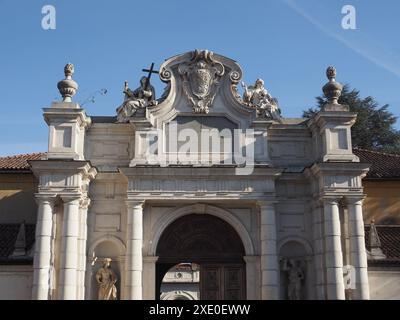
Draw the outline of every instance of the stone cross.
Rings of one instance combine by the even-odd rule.
[[[150,80],[152,73],[158,74],[159,72],[153,69],[154,67],[154,63],[152,63],[150,67],[150,69],[142,69],[143,72],[148,72],[148,75],[146,79],[145,89],[146,91],[150,83]]]

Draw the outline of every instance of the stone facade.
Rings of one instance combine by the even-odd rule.
[[[190,214],[196,214],[216,217],[231,227],[239,237],[244,250],[241,260],[244,265],[244,291],[246,299],[345,299],[350,292],[352,299],[370,299],[370,281],[368,277],[362,206],[365,197],[361,181],[368,171],[369,165],[361,162],[353,153],[350,132],[357,115],[336,102],[342,88],[335,80],[336,71],[328,69],[328,82],[323,88],[330,102],[311,119],[288,119],[280,116],[275,102],[247,103],[240,96],[237,86],[243,76],[240,66],[232,60],[206,50],[196,50],[167,59],[160,67],[160,79],[166,83],[166,89],[160,100],[135,103],[128,99],[125,107],[140,106],[125,117],[89,117],[79,105],[70,101],[77,88],[69,66],[60,90],[65,100],[43,109],[45,120],[49,127],[49,149],[44,160],[30,161],[31,168],[39,182],[35,196],[38,206],[33,271],[32,299],[97,299],[97,284],[94,277],[104,258],[112,258],[111,266],[117,277],[118,299],[158,299],[157,279],[159,260],[157,248],[164,231],[175,221]],[[210,148],[191,151],[188,156],[183,151],[187,136],[194,132],[200,136],[203,128],[238,133],[238,150],[220,140],[212,140],[211,145],[224,145],[216,152]],[[344,268],[351,265],[351,279],[345,283]],[[301,275],[301,281],[296,282],[292,275]],[[178,137],[173,137],[175,126]],[[180,149],[172,148],[175,142]],[[195,145],[203,146],[203,140]]]

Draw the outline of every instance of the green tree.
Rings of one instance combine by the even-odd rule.
[[[355,89],[350,89],[349,85],[344,85],[341,96],[338,101],[341,104],[345,104],[349,106],[351,112],[357,112],[357,119],[352,128],[352,139],[353,147],[357,147],[369,150],[400,154],[400,132],[394,128],[397,118],[388,110],[389,106],[388,103],[380,107],[378,103],[373,97],[369,96],[365,98],[361,98],[359,92]],[[319,111],[322,106],[327,103],[327,99],[323,95],[316,97],[318,107],[309,109],[303,112],[303,117],[309,118]]]

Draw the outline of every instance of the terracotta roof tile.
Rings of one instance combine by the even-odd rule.
[[[400,179],[400,155],[383,153],[379,152],[361,149],[355,148],[353,150],[354,154],[358,156],[361,162],[371,164],[370,170],[367,174],[366,178],[377,179]]]
[[[369,265],[374,266],[379,266],[383,265],[388,266],[400,266],[400,225],[375,225],[376,227],[379,238],[380,239],[382,252],[386,255],[386,259],[378,260],[373,260],[369,261]],[[369,244],[369,237],[370,225],[365,225],[365,237],[366,247],[368,251],[370,249]]]
[[[25,154],[10,156],[4,157],[0,157],[0,171],[11,171],[30,170],[30,168],[28,162],[30,160],[39,160],[47,154],[42,152],[41,153],[37,153]]]

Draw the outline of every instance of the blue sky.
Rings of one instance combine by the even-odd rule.
[[[300,117],[303,110],[315,105],[315,96],[320,95],[322,85],[326,82],[325,70],[328,65],[337,66],[337,81],[348,83],[360,90],[362,96],[373,95],[381,104],[390,103],[390,111],[400,117],[400,58],[399,23],[400,2],[396,0],[376,1],[356,0],[338,1],[303,0],[203,1],[174,0],[152,1],[75,1],[0,0],[0,155],[6,155],[47,150],[47,127],[43,120],[41,108],[48,106],[59,97],[57,82],[63,78],[63,67],[68,61],[75,64],[75,78],[80,87],[75,100],[81,103],[98,90],[106,87],[108,95],[97,97],[95,103],[88,103],[84,106],[89,115],[114,115],[116,107],[121,103],[123,83],[126,79],[134,88],[142,74],[141,69],[154,62],[158,68],[166,58],[197,48],[208,49],[236,60],[243,69],[245,82],[250,83],[259,77],[263,78],[270,93],[278,98],[284,117]],[[352,4],[356,10],[356,30],[344,30],[341,26],[342,6]],[[49,4],[56,8],[56,30],[45,30],[41,28],[42,7]],[[164,85],[154,77],[159,96]]]

